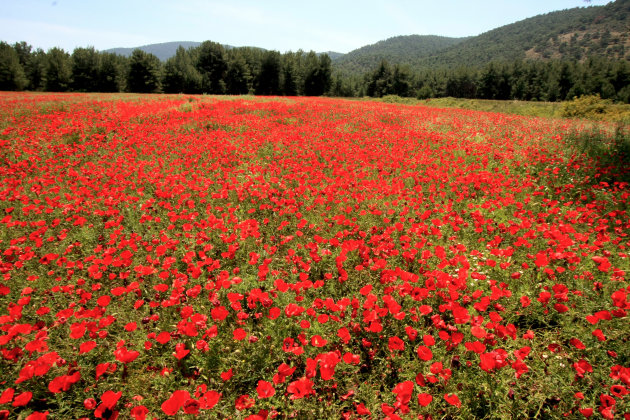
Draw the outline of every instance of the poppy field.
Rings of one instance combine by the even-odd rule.
[[[629,167],[615,157],[620,127],[471,111],[323,98],[278,98],[141,95],[0,93],[0,419],[132,418],[332,419],[559,418],[630,418],[630,202]],[[577,139],[597,130],[598,155],[590,154]]]

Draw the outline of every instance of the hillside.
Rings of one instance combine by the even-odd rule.
[[[491,61],[510,61],[522,59],[544,60],[551,59],[563,59],[584,61],[587,57],[599,57],[630,60],[630,0],[617,0],[604,6],[578,7],[536,16],[494,29],[477,36],[464,38],[454,38],[432,35],[416,35],[398,36],[367,45],[345,54],[329,51],[335,70],[346,75],[361,75],[372,70],[384,59],[391,64],[407,65],[416,70],[429,68],[479,66]],[[147,45],[138,48],[155,55],[163,61],[174,55],[178,45],[187,48],[198,46],[199,42],[181,41]],[[134,48],[115,48],[104,51],[129,56]]]
[[[618,0],[603,6],[597,6],[569,9],[536,16],[492,30],[478,36],[470,38],[457,45],[441,51],[423,60],[420,65],[424,67],[449,67],[482,65],[490,61],[525,59],[559,59],[582,60],[593,56],[615,59],[630,59],[630,0]]]
[[[421,36],[417,35],[396,37],[357,49],[333,61],[336,70],[345,74],[363,74],[374,69],[383,58],[391,64],[399,64],[408,65],[415,69],[447,67],[451,68],[482,65],[490,61],[511,61],[521,59],[565,59],[582,61],[589,57],[603,57],[613,59],[630,59],[630,0],[618,0],[602,6],[579,7],[536,16],[494,29],[477,36],[466,38],[450,38],[434,36]]]
[[[202,42],[184,41],[174,41],[176,42],[171,42],[155,44],[151,44],[137,47],[127,48],[114,48],[105,50],[102,52],[113,53],[129,57],[134,49],[139,49],[157,56],[162,62],[175,55],[177,49],[180,45],[186,49],[199,46]],[[332,61],[344,55],[344,54],[332,51],[328,51],[320,54],[328,54]],[[227,49],[237,48],[229,45],[222,45]],[[262,50],[264,51],[264,49],[256,47],[250,47]]]
[[[419,65],[421,60],[437,53],[447,48],[459,44],[467,38],[453,38],[430,35],[410,35],[408,36],[398,36],[356,49],[346,54],[333,59],[334,67],[339,71],[346,74],[357,73],[363,73],[372,69],[377,66],[382,59],[384,59],[392,63],[407,64],[413,66]]]
[[[169,42],[156,44],[152,44],[138,47],[128,48],[114,48],[102,51],[104,52],[113,53],[124,56],[130,56],[133,50],[137,48],[149,53],[153,54],[158,57],[161,61],[165,61],[172,56],[174,56],[177,49],[180,45],[186,49],[200,45],[200,42],[186,41],[175,41],[173,42]]]

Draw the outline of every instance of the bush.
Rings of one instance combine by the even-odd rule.
[[[572,118],[580,118],[591,119],[595,117],[601,117],[607,113],[607,107],[612,103],[608,100],[604,100],[599,97],[599,95],[592,95],[584,96],[574,97],[572,101],[568,101],[563,105],[562,114],[563,117]]]

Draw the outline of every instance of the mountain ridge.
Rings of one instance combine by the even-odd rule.
[[[335,71],[348,75],[360,75],[373,70],[383,59],[392,64],[412,67],[416,70],[473,66],[480,66],[492,61],[497,61],[565,59],[583,61],[590,57],[599,57],[621,60],[630,60],[630,0],[615,0],[603,6],[578,7],[541,14],[490,30],[475,36],[457,38],[434,35],[399,35],[364,46],[344,54],[331,51],[324,52],[331,58]],[[191,41],[176,41],[136,47],[153,54],[163,61],[174,55],[178,47],[190,48],[198,46],[201,42]],[[103,51],[129,56],[135,48],[114,48]],[[227,49],[236,47],[224,45]]]

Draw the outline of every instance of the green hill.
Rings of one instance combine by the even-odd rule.
[[[408,36],[398,36],[359,48],[341,56],[333,58],[334,67],[340,72],[350,74],[361,74],[372,69],[377,66],[382,59],[384,59],[392,63],[404,64],[415,66],[419,64],[425,59],[447,48],[459,44],[467,38],[453,38],[430,35],[410,35]]]
[[[155,44],[151,44],[137,47],[127,48],[113,48],[102,51],[108,53],[113,53],[127,57],[130,56],[134,49],[139,49],[143,51],[154,55],[163,62],[175,55],[177,48],[181,46],[187,49],[199,46],[202,42],[184,41],[174,41],[176,42],[171,42]],[[333,60],[345,54],[332,51],[324,52]],[[228,45],[222,45],[227,49],[231,49],[236,47]],[[254,47],[249,48],[254,48],[265,51],[265,49]]]
[[[536,16],[508,25],[500,27],[464,41],[455,46],[441,51],[423,60],[420,65],[424,67],[450,67],[482,65],[490,61],[510,61],[520,59],[566,59],[582,61],[590,57],[603,57],[613,59],[630,59],[630,0],[618,0],[603,6],[595,6],[569,9]]]
[[[114,48],[102,51],[109,53],[113,53],[124,56],[130,56],[134,49],[139,49],[156,56],[162,61],[165,61],[172,56],[174,56],[178,47],[181,46],[187,49],[192,47],[196,47],[201,44],[200,42],[186,41],[176,41],[174,42],[170,42],[146,45],[144,46],[129,48]]]
[[[630,0],[617,0],[604,6],[577,7],[536,16],[494,29],[474,37],[454,38],[432,35],[411,35],[394,37],[361,47],[346,54],[327,52],[333,61],[333,67],[337,72],[348,75],[361,75],[374,70],[383,58],[391,64],[407,65],[415,70],[480,66],[492,61],[510,61],[528,59],[538,60],[563,59],[583,61],[590,57],[630,60]],[[174,55],[178,45],[187,48],[198,46],[199,42],[181,41],[147,45],[137,48],[156,55],[162,62]],[[134,48],[115,48],[104,51],[129,56]]]
[[[544,60],[551,59],[565,59],[582,61],[590,57],[630,60],[630,0],[618,0],[602,6],[579,7],[536,16],[494,29],[477,36],[466,38],[450,38],[435,36],[399,36],[360,48],[333,60],[335,69],[344,74],[363,74],[374,69],[383,58],[391,64],[407,65],[417,70],[431,68],[480,66],[492,61],[510,61],[522,59]]]

